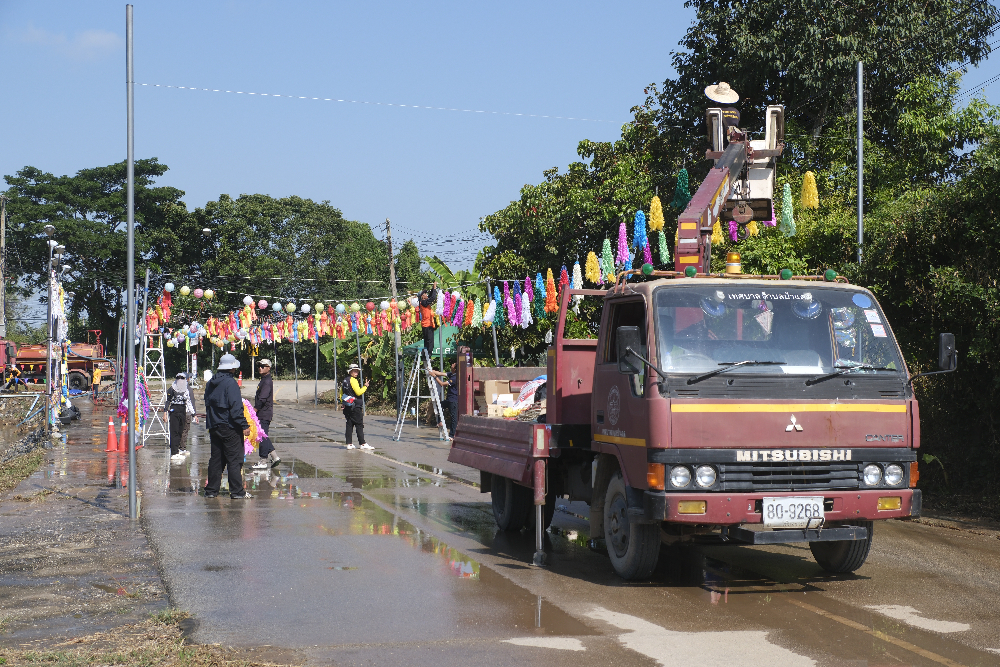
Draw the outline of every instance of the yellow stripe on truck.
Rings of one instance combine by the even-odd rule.
[[[594,436],[595,441],[615,444],[636,446],[645,447],[646,443],[645,439],[637,438],[632,438],[601,435],[599,434]]]

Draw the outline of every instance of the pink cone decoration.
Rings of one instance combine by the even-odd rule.
[[[738,224],[735,220],[730,220],[728,224],[729,228],[729,236],[733,242],[737,241]]]
[[[626,265],[629,261],[629,249],[627,241],[626,227],[624,222],[622,222],[619,229],[618,242],[616,260],[616,264],[621,265]]]
[[[533,286],[530,275],[526,275],[524,283],[524,296],[530,301],[534,301],[535,297]]]
[[[643,248],[643,258],[645,264],[653,264],[651,251],[647,238],[647,242]]]

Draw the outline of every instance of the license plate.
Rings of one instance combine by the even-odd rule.
[[[777,528],[819,528],[824,524],[824,497],[764,497],[762,505],[763,522],[765,526]]]

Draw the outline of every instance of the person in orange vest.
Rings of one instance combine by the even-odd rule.
[[[418,299],[424,346],[428,354],[432,354],[435,346],[434,339],[434,335],[437,327],[436,324],[434,311],[437,299],[436,280],[430,291],[424,289],[419,295]]]

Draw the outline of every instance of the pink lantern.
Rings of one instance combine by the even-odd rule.
[[[204,291],[200,288],[196,288],[193,292],[194,297],[199,299],[203,297]]]
[[[268,307],[268,303],[266,300],[262,299],[257,304],[258,309],[263,310],[267,308]]]

